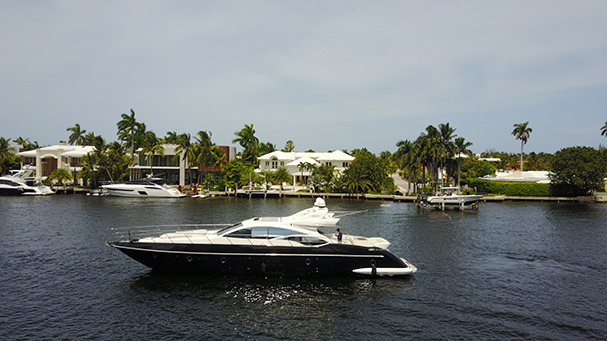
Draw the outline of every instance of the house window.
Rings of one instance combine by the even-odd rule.
[[[347,168],[348,166],[348,162],[343,162],[342,165],[343,168]]]
[[[280,164],[281,166],[285,166],[285,165],[284,161],[281,161]]]
[[[272,161],[272,168],[275,169],[276,169],[278,165],[278,161]]]
[[[332,162],[325,162],[325,165],[328,166],[332,166]]]
[[[265,166],[269,166],[269,161],[265,161]]]

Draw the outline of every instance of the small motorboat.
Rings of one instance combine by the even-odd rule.
[[[482,195],[468,195],[458,194],[459,188],[450,186],[452,187],[439,187],[440,192],[437,195],[425,197],[423,199],[424,206],[429,206],[433,208],[442,210],[449,209],[456,209],[462,210],[468,207],[478,207],[478,204],[483,197]]]
[[[130,228],[114,230],[122,237],[121,241],[107,243],[137,261],[157,271],[176,272],[190,274],[215,275],[219,274],[291,277],[306,276],[395,276],[411,275],[418,269],[406,260],[395,255],[388,250],[390,243],[381,237],[366,237],[343,234],[340,241],[335,234],[320,230],[321,222],[326,222],[332,225],[338,221],[324,218],[314,221],[310,215],[321,217],[319,210],[327,209],[318,206],[287,217],[277,218],[266,217],[249,219],[230,226],[206,225],[172,226]]]

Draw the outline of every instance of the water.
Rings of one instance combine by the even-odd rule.
[[[229,338],[264,339],[607,339],[607,206],[594,204],[520,203],[486,203],[477,211],[443,213],[418,209],[410,203],[327,199],[330,210],[369,210],[365,213],[344,217],[340,223],[344,233],[383,237],[392,242],[390,249],[418,266],[419,272],[411,278],[373,279],[359,278],[301,279],[177,276],[154,273],[116,250],[106,246],[104,241],[115,239],[110,228],[134,225],[234,222],[257,215],[287,215],[311,206],[312,199],[242,199],[226,198],[162,200],[58,195],[50,197],[0,197],[0,339],[222,339]]]

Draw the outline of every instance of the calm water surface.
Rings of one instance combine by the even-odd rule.
[[[312,199],[241,199],[225,198],[164,200],[58,195],[49,197],[0,197],[0,339],[192,339],[215,338],[277,339],[607,339],[607,205],[583,204],[522,203],[482,204],[479,211],[445,213],[421,210],[408,203],[327,199],[330,210],[367,210],[366,213],[344,217],[340,223],[344,233],[383,237],[392,242],[390,250],[417,265],[419,272],[411,278],[374,279],[362,278],[299,279],[224,277],[195,277],[157,274],[106,245],[104,241],[116,239],[110,228],[137,225],[192,223],[227,223],[262,215],[287,215],[311,206]]]

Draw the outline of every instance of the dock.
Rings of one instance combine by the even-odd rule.
[[[249,193],[239,190],[235,195],[239,197],[260,198],[278,198],[282,197],[299,198],[312,198],[316,197],[333,198],[363,200],[372,200],[402,202],[417,203],[419,197],[413,196],[382,194],[361,194],[339,193],[314,193],[306,192],[284,191],[281,192],[273,191]],[[493,202],[550,202],[563,203],[567,202],[574,203],[607,203],[607,193],[600,195],[574,197],[540,197],[518,196],[485,196],[480,200],[482,203]],[[212,191],[208,193],[214,196],[235,196],[234,192]]]

